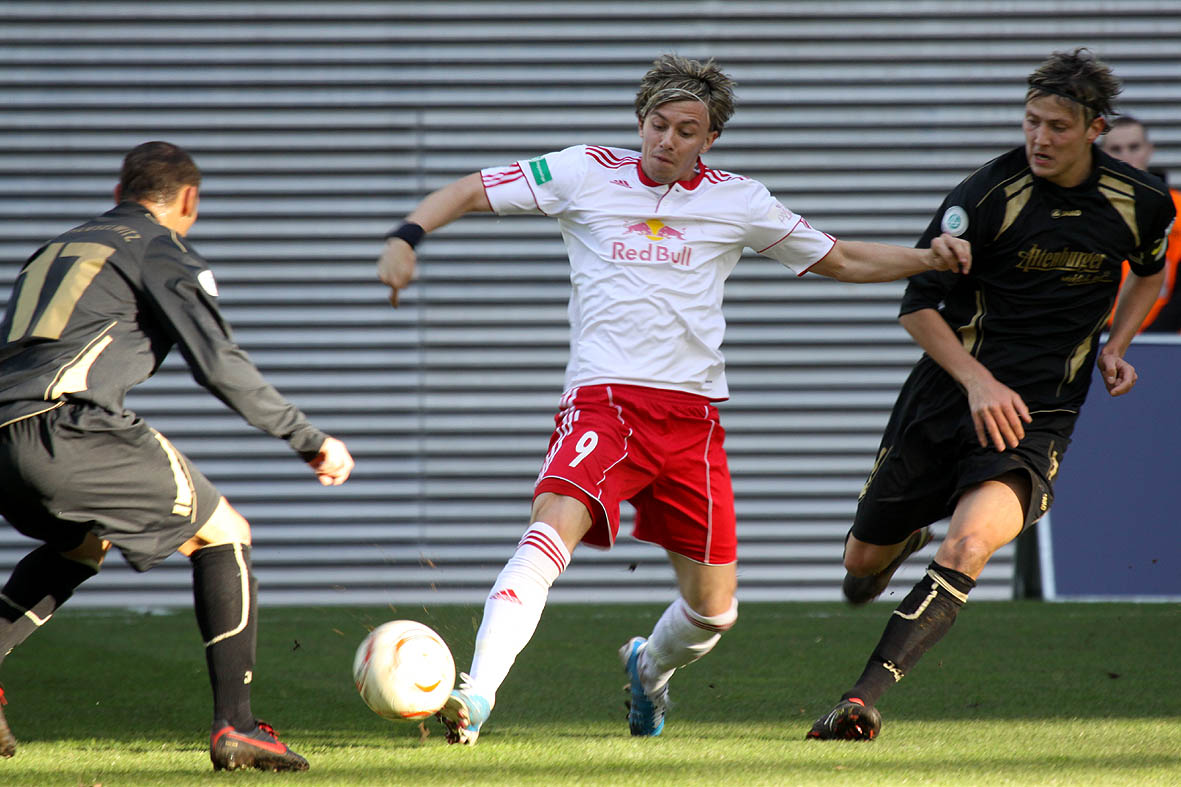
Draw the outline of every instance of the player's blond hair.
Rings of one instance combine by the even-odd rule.
[[[1089,49],[1081,47],[1069,52],[1059,51],[1054,53],[1029,76],[1026,102],[1047,95],[1052,95],[1075,102],[1083,108],[1085,122],[1089,124],[1096,117],[1107,118],[1114,114],[1113,101],[1123,88],[1109,66],[1097,59]]]
[[[734,114],[734,80],[721,71],[712,58],[704,63],[670,53],[657,58],[650,69],[643,77],[634,104],[637,117],[642,123],[649,113],[664,104],[676,101],[695,100],[702,102],[707,109],[711,130],[720,134],[725,123]]]

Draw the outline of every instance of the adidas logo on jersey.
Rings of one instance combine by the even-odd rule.
[[[622,179],[614,179],[609,182],[630,189],[632,188],[631,184],[627,181]]]

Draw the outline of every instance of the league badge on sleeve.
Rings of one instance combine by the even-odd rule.
[[[946,233],[959,237],[967,230],[969,222],[966,212],[962,207],[957,205],[949,207],[945,212],[942,218],[941,225],[941,230]]]

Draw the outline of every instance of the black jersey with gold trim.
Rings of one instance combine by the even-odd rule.
[[[310,425],[305,416],[268,384],[244,351],[237,345],[216,304],[217,288],[210,268],[183,238],[159,224],[144,206],[126,201],[101,216],[65,232],[37,250],[20,270],[0,328],[0,426],[53,408],[66,401],[90,403],[114,414],[123,414],[126,391],[153,375],[173,346],[180,348],[196,380],[254,426],[286,441],[305,458],[313,457],[327,435]]]
[[[971,241],[973,262],[969,275],[933,271],[911,277],[902,301],[901,314],[936,307],[967,348],[1000,381],[1017,391],[1031,409],[1078,409],[1086,397],[1101,332],[1116,298],[1125,258],[1137,275],[1149,276],[1162,269],[1168,233],[1176,211],[1163,181],[1117,160],[1093,146],[1093,173],[1077,187],[1063,188],[1032,174],[1022,146],[990,161],[959,184],[946,199],[917,245],[926,248],[934,237],[944,231]]]

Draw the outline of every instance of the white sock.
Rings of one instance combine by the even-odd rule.
[[[545,522],[534,522],[524,534],[515,552],[498,576],[485,603],[483,618],[477,635],[469,678],[473,689],[494,704],[496,692],[505,679],[517,656],[529,642],[535,630],[547,600],[549,588],[569,563],[570,555],[558,533]]]
[[[640,658],[639,671],[645,691],[650,694],[661,691],[677,669],[692,663],[704,656],[716,645],[722,633],[732,627],[737,618],[737,599],[732,600],[730,610],[714,617],[701,615],[690,608],[679,596],[664,612],[656,625]]]

